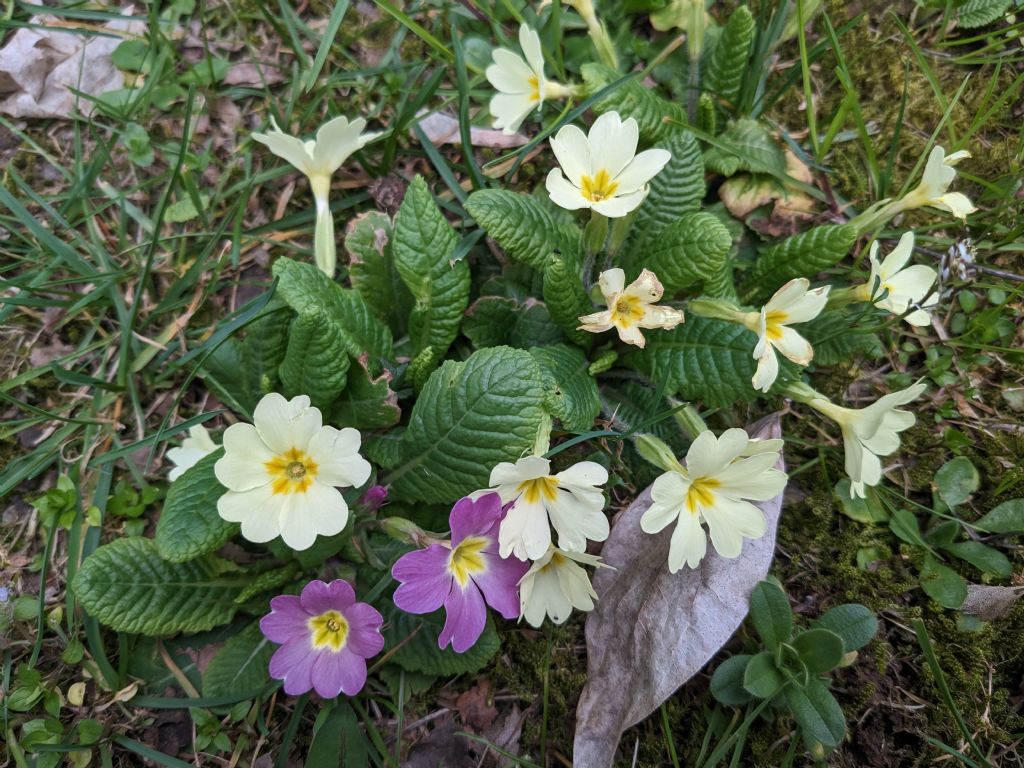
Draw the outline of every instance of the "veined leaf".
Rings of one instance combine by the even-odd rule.
[[[750,272],[742,292],[746,300],[767,298],[780,286],[792,279],[800,277],[812,278],[819,273],[839,262],[850,251],[857,236],[856,228],[846,224],[842,225],[822,225],[783,240],[762,251]]]
[[[409,316],[415,301],[398,273],[392,252],[393,232],[393,222],[387,214],[377,211],[368,211],[353,218],[346,227],[344,246],[349,255],[349,278],[354,289],[360,293],[372,311],[388,324],[394,334],[399,337],[405,335]]]
[[[575,347],[561,344],[552,346],[534,347],[529,350],[539,365],[542,374],[548,382],[548,408],[553,415],[560,419],[563,425],[570,431],[583,432],[591,428],[600,410],[601,402],[596,382],[588,371],[589,363],[582,351]]]
[[[499,296],[482,296],[467,310],[462,327],[463,332],[473,343],[474,347],[481,348],[505,345],[521,348],[559,343],[565,340],[557,327],[553,324],[546,305],[531,298],[522,304],[513,299]]]
[[[688,123],[684,108],[663,98],[634,78],[621,85],[596,103],[593,108],[599,115],[615,110],[624,119],[631,117],[637,120],[641,139],[646,142],[658,142],[684,127]],[[622,77],[621,73],[597,63],[587,63],[582,66],[581,71],[588,95],[593,95]]]
[[[732,245],[732,238],[725,226],[714,215],[703,212],[691,212],[685,214],[659,232],[656,238],[634,256],[630,263],[637,273],[643,265],[654,271],[669,293],[677,289],[687,288],[703,281],[712,280],[724,270],[727,257]]]
[[[279,367],[279,374],[285,396],[308,395],[315,407],[326,409],[334,402],[345,387],[351,358],[345,353],[345,341],[340,324],[331,322],[323,306],[307,306],[293,318],[291,323],[286,354]]]
[[[390,660],[411,672],[443,676],[471,673],[482,669],[494,656],[500,648],[500,640],[489,615],[483,633],[477,643],[464,653],[456,653],[450,646],[443,650],[438,647],[438,638],[444,623],[444,616],[442,611],[421,616],[409,614],[396,608],[389,600],[381,609],[386,621],[383,631],[387,651],[400,645]]]
[[[704,153],[705,166],[711,170],[726,176],[731,176],[741,170],[757,173],[767,173],[779,178],[786,172],[785,156],[782,149],[769,132],[766,126],[758,120],[742,118],[733,122],[717,139],[717,144]]]
[[[593,339],[592,335],[579,329],[579,317],[593,312],[594,308],[583,283],[576,259],[564,254],[560,256],[553,256],[544,272],[543,283],[543,295],[551,318],[568,338],[580,346],[589,347]]]
[[[339,428],[347,426],[359,429],[375,429],[389,427],[398,423],[401,413],[396,393],[390,387],[392,376],[391,372],[386,370],[378,377],[374,378],[367,368],[365,357],[353,362],[349,369],[347,383],[344,391],[331,408],[331,424]]]
[[[956,10],[959,27],[966,29],[973,29],[990,24],[1008,12],[1013,0],[970,0]]]
[[[214,471],[214,463],[223,456],[223,449],[219,449],[202,459],[171,484],[157,526],[155,542],[159,556],[171,562],[181,563],[218,549],[239,530],[239,525],[222,520],[217,511],[217,500],[227,490],[217,481]]]
[[[741,4],[730,16],[715,47],[707,67],[703,81],[704,89],[714,94],[729,105],[736,105],[748,61],[754,28],[753,15],[747,6]]]
[[[544,204],[534,196],[508,190],[488,189],[474,192],[466,201],[466,209],[508,256],[538,270],[543,270],[553,253],[575,253],[579,248],[580,229],[570,220],[554,216]]]
[[[230,694],[250,692],[254,693],[265,687],[270,681],[268,670],[270,658],[275,648],[261,633],[258,623],[254,622],[226,642],[224,646],[213,656],[203,674],[203,685],[202,692],[205,697],[218,697]]]
[[[790,684],[784,689],[783,694],[789,709],[806,735],[829,748],[834,748],[840,744],[845,734],[845,718],[841,709],[835,699],[824,684],[818,678],[812,677],[806,685]]]

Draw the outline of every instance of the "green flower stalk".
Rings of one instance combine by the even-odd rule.
[[[587,26],[589,35],[603,63],[614,69],[618,69],[618,57],[611,39],[604,25],[597,17],[592,0],[562,0],[563,3],[574,8],[583,19]],[[538,11],[546,5],[550,4],[551,0],[544,0],[538,8]]]

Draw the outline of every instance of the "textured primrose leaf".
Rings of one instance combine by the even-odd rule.
[[[632,117],[637,121],[641,139],[648,143],[660,141],[689,123],[684,110],[680,105],[665,100],[635,78],[616,88],[595,103],[593,107],[598,114],[615,111],[624,119]],[[592,96],[621,78],[622,74],[601,64],[588,62],[582,66],[581,71],[588,96]]]
[[[1009,9],[1014,0],[969,0],[957,10],[957,20],[960,27],[966,29],[973,29],[990,24],[1005,14]]]
[[[657,236],[638,252],[631,263],[636,273],[644,266],[656,273],[669,294],[677,289],[687,288],[703,281],[712,280],[726,268],[727,258],[732,245],[732,239],[728,230],[715,215],[703,212],[690,212],[684,214],[659,232]]]
[[[593,335],[579,329],[579,318],[594,311],[594,307],[581,278],[581,267],[575,258],[564,255],[551,257],[543,276],[543,296],[552,321],[561,329],[568,339],[583,347],[589,347],[594,339]]]
[[[456,653],[450,646],[443,650],[438,647],[438,638],[444,624],[444,611],[423,615],[413,615],[399,610],[390,602],[378,606],[385,618],[385,623],[382,632],[386,641],[385,652],[398,648],[390,660],[410,672],[442,676],[473,673],[485,667],[497,653],[500,647],[500,640],[489,614],[483,633],[475,645],[462,654]]]
[[[353,288],[360,293],[372,311],[387,323],[396,337],[405,336],[409,316],[412,311],[414,301],[409,290],[402,281],[395,264],[392,247],[394,237],[392,220],[387,214],[377,211],[368,211],[353,218],[346,227],[344,246],[348,253],[349,275]]]
[[[202,692],[205,697],[218,697],[249,692],[254,694],[266,686],[270,681],[268,670],[270,658],[276,648],[261,633],[258,623],[254,622],[226,642],[224,646],[213,656],[203,674],[202,685]]]
[[[402,464],[393,477],[392,490],[395,499],[437,503],[454,501],[475,490],[487,487],[492,466],[502,461],[515,461],[533,446],[544,418],[547,387],[538,365],[529,352],[503,347],[494,347],[477,351],[463,362],[447,361],[431,374],[414,407],[402,441]]]
[[[557,417],[569,431],[582,432],[590,429],[600,411],[601,401],[596,382],[589,372],[589,362],[581,350],[575,347],[561,344],[534,348],[529,350],[539,365],[542,374],[548,382],[549,393],[548,408],[553,415]]]
[[[849,252],[857,237],[857,229],[849,224],[839,225],[822,225],[785,239],[761,251],[758,258],[750,272],[742,292],[746,300],[759,300],[767,298],[779,287],[790,280],[800,277],[811,278],[842,260]]]
[[[216,550],[230,539],[239,529],[239,525],[223,520],[217,512],[217,500],[226,490],[217,480],[214,473],[214,464],[223,454],[223,449],[219,449],[202,459],[171,484],[157,526],[155,541],[159,556],[171,562],[181,563]]]
[[[237,608],[234,601],[248,577],[229,578],[221,573],[225,562],[209,554],[180,564],[160,558],[154,541],[139,536],[116,540],[99,548],[84,561],[72,585],[79,602],[90,615],[116,631],[155,635],[202,631],[231,621]]]
[[[854,325],[851,313],[845,310],[823,311],[813,322],[801,325],[798,330],[812,344],[814,351],[814,364],[820,366],[832,366],[851,359],[859,354],[869,352],[878,342],[877,334],[864,331]]]
[[[452,262],[451,258],[459,239],[442,214],[423,178],[417,175],[408,188],[395,221],[393,250],[397,271],[416,302],[409,320],[409,332],[415,355],[432,346],[439,360],[457,335],[462,315],[469,303],[470,281],[469,264],[464,260]]]
[[[708,63],[703,80],[704,90],[709,91],[728,104],[735,107],[747,67],[754,28],[754,18],[748,7],[741,5],[731,14],[715,47]]]
[[[347,384],[344,391],[334,404],[331,410],[330,423],[337,428],[348,427],[359,429],[375,429],[389,427],[397,424],[401,416],[401,410],[398,404],[397,394],[391,389],[392,374],[386,370],[379,377],[373,377],[367,368],[365,358],[353,362],[348,372]]]
[[[462,332],[472,341],[475,349],[505,345],[521,348],[526,348],[537,345],[555,344],[564,341],[564,337],[552,320],[547,307],[533,298],[521,303],[514,299],[500,296],[482,296],[468,309],[463,319]]]
[[[555,252],[572,253],[578,250],[580,230],[569,218],[553,214],[538,197],[509,190],[489,189],[473,192],[466,201],[466,209],[508,256],[538,270],[543,270],[549,258]]]
[[[757,173],[766,173],[778,177],[782,176],[786,170],[785,156],[782,149],[762,122],[749,118],[742,118],[733,122],[716,140],[716,144],[704,152],[704,163],[708,169],[726,176],[731,176],[741,170]]]
[[[351,359],[345,352],[344,332],[339,324],[331,322],[324,307],[312,305],[306,307],[292,319],[288,339],[287,350],[278,370],[285,396],[308,395],[315,407],[326,409],[336,400],[346,384]]]

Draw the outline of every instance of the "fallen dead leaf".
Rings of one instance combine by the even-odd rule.
[[[430,141],[435,145],[452,144],[461,144],[460,124],[457,118],[439,112],[435,112],[425,116],[418,120],[418,125]],[[527,137],[518,133],[508,136],[498,130],[492,130],[473,126],[470,130],[470,139],[474,147],[501,148],[511,148],[525,145],[528,141]]]
[[[1009,587],[968,584],[968,595],[962,606],[961,610],[965,613],[986,621],[990,621],[1003,617],[1011,611],[1018,599],[1024,596],[1024,587]]]
[[[475,685],[458,696],[455,705],[463,722],[478,732],[488,730],[500,712],[490,701],[491,684],[487,678],[481,678]]]

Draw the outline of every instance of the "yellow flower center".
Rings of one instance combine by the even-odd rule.
[[[766,335],[769,341],[779,341],[782,337],[783,332],[782,330],[784,322],[788,319],[788,314],[780,310],[773,310],[766,313]]]
[[[482,572],[487,569],[481,553],[489,544],[489,540],[484,537],[468,537],[453,548],[449,560],[449,568],[461,588],[465,587],[471,575]]]
[[[553,501],[556,497],[556,493],[559,482],[554,476],[545,476],[522,482],[517,489],[527,503],[534,504],[542,499],[546,501]]]
[[[691,483],[685,501],[685,507],[692,514],[697,514],[701,506],[706,507],[712,506],[714,502],[714,497],[713,490],[721,485],[719,481],[713,478],[707,477],[703,477],[695,479]]]
[[[592,177],[584,174],[581,179],[581,189],[583,196],[592,202],[598,202],[612,197],[618,188],[618,183],[611,178],[607,170],[601,169]]]
[[[630,327],[637,324],[643,319],[644,313],[644,306],[642,301],[638,297],[630,296],[622,296],[615,302],[611,312],[613,324],[620,327]]]
[[[530,92],[530,101],[539,101],[540,97],[539,78],[535,75],[531,75],[528,79],[528,83],[531,89]]]
[[[303,493],[308,490],[318,472],[318,465],[304,452],[296,448],[292,448],[265,463],[265,470],[272,476],[271,488],[273,494]]]
[[[540,573],[546,573],[561,567],[566,561],[566,557],[557,551],[552,554],[550,561],[540,568]]]
[[[338,611],[330,610],[308,620],[307,625],[311,632],[311,640],[313,648],[318,650],[327,647],[337,653],[345,646],[349,632],[349,625],[346,619]]]

